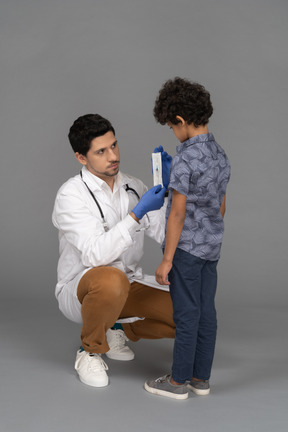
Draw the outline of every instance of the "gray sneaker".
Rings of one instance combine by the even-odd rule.
[[[187,385],[189,389],[193,391],[195,394],[200,395],[202,396],[207,395],[210,393],[210,389],[209,380],[197,381],[192,379]]]
[[[171,375],[166,375],[155,380],[149,380],[145,382],[144,388],[149,392],[156,395],[160,395],[176,399],[188,399],[188,393],[186,384],[180,385],[173,385],[170,381]]]

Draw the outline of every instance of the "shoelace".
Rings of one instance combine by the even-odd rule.
[[[108,366],[107,365],[100,355],[96,354],[90,353],[88,358],[89,362],[89,370],[91,370],[95,372],[98,371],[104,370],[108,370]]]
[[[168,380],[168,379],[170,375],[167,375],[160,377],[155,380],[155,382],[162,383]]]
[[[99,354],[94,354],[90,353],[89,356],[89,369],[95,372],[103,369],[106,370],[108,370],[108,366],[107,365]]]
[[[124,347],[125,346],[125,342],[129,340],[128,339],[123,331],[119,330],[112,330],[114,333],[115,331],[114,335],[115,339],[112,340],[112,347],[109,348],[116,347],[120,349]]]

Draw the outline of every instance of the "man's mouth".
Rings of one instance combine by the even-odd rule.
[[[116,162],[112,164],[108,167],[114,169],[119,167],[119,162]]]

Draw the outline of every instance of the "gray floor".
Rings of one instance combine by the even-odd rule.
[[[79,344],[79,326],[69,322],[58,312],[56,302],[49,300],[3,300],[0,305],[1,335],[1,385],[0,396],[1,432],[40,432],[95,430],[99,432],[124,431],[164,431],[184,430],[213,432],[238,431],[283,432],[288,430],[287,353],[287,314],[285,308],[272,309],[239,306],[224,314],[218,307],[219,326],[217,347],[213,371],[211,396],[199,397],[191,394],[186,401],[176,401],[148,394],[142,387],[146,378],[158,376],[170,370],[173,343],[171,340],[143,341],[131,345],[137,355],[133,362],[116,362],[108,359],[110,384],[106,389],[96,389],[81,384],[73,369],[74,356]]]

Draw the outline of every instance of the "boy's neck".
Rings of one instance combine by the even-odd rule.
[[[188,138],[192,138],[198,135],[204,134],[208,134],[209,132],[207,125],[201,125],[197,127],[196,127],[192,124],[188,124],[190,125],[187,125]]]

